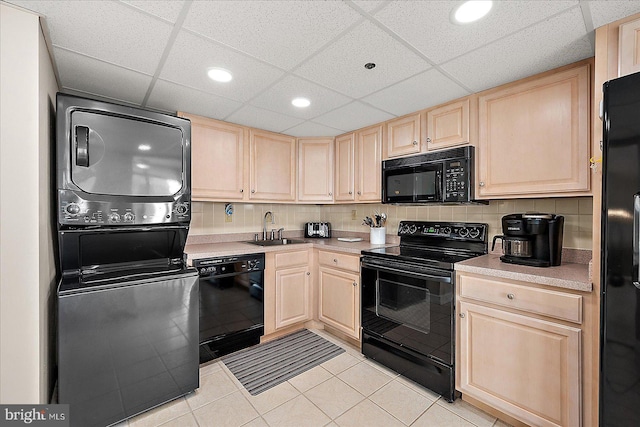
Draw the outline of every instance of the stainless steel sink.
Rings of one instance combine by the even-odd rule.
[[[261,246],[277,246],[284,245],[297,244],[308,243],[304,240],[294,239],[290,239],[284,238],[286,239],[272,240],[267,240],[249,241],[245,242],[251,244]]]

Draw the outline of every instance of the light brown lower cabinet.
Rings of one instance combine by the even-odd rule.
[[[457,332],[456,388],[463,394],[528,425],[534,426],[573,427],[582,426],[582,352],[581,333],[582,299],[580,295],[526,286],[522,282],[516,283],[479,276],[469,276],[458,273]],[[483,294],[477,291],[482,288],[489,291]]]
[[[267,253],[265,257],[264,304],[264,335],[267,336],[282,329],[306,322],[312,319],[311,302],[311,249],[276,252]]]
[[[339,331],[356,340],[360,340],[360,290],[359,257],[333,252],[319,251],[318,286],[318,319],[326,325]]]

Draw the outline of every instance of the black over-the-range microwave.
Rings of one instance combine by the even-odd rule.
[[[443,203],[477,203],[474,199],[474,146],[466,146],[458,148],[445,150],[396,159],[387,160],[382,162],[382,202],[389,204],[420,204]]]

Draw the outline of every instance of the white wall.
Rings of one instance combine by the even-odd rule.
[[[42,34],[38,16],[0,2],[0,402],[4,404],[17,403],[44,403],[49,401],[49,306],[55,278],[50,220],[50,116],[50,105],[54,105],[57,86]]]

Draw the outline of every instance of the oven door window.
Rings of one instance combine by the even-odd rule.
[[[386,192],[386,201],[395,203],[398,202],[428,202],[439,201],[441,197],[441,188],[442,164],[428,164],[415,167],[411,167],[385,171],[384,176],[384,180]]]
[[[426,333],[430,333],[430,309],[431,295],[428,288],[424,287],[420,283],[412,284],[398,282],[384,278],[379,278],[376,291],[377,295],[376,311],[377,316],[396,322],[400,323],[415,330]]]

